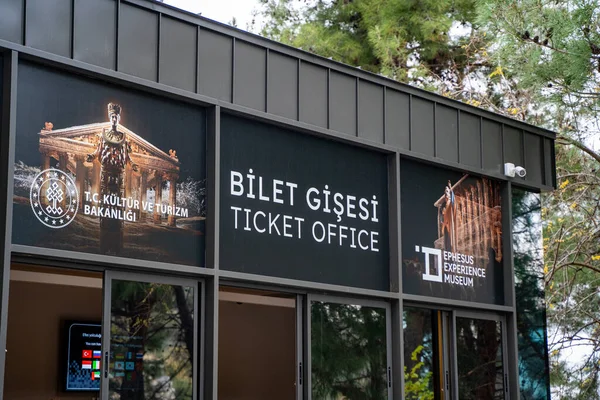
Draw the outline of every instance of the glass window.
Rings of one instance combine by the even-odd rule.
[[[458,379],[459,399],[464,400],[497,400],[504,399],[504,370],[502,358],[502,324],[498,321],[456,317],[456,351],[458,371]]]
[[[193,363],[195,349],[194,336],[194,287],[155,283],[149,283],[112,279],[111,286],[110,326],[109,399],[150,399],[181,400],[193,398]]]
[[[540,195],[516,189],[512,193],[513,256],[515,272],[515,284],[517,315],[520,390],[521,398],[531,400],[550,399],[548,356],[547,351],[547,340],[544,283],[544,273],[541,208]]]
[[[386,312],[384,308],[316,301],[312,302],[311,313],[312,385],[312,398],[322,400],[380,400],[388,398]]]
[[[404,356],[405,400],[432,400],[440,398],[439,392],[440,366],[439,348],[441,343],[440,331],[437,317],[439,312],[434,310],[411,307],[404,307],[403,316]]]

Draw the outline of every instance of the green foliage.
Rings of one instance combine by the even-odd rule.
[[[600,247],[600,119],[600,8],[595,0],[261,0],[267,22],[261,33],[266,36],[323,56],[429,90],[558,132],[556,151],[557,191],[543,196],[544,265],[539,276],[523,274],[517,289],[530,309],[539,310],[533,302],[537,291],[545,291],[547,298],[553,396],[560,399],[594,399],[600,396]],[[533,261],[523,256],[514,265],[526,267]]]
[[[314,302],[311,307],[312,376],[312,388],[313,398],[323,400],[332,399],[361,399],[382,400],[387,398],[387,380],[386,321],[384,309],[342,304]]]
[[[411,360],[416,362],[409,372],[406,365],[404,368],[405,384],[405,400],[434,400],[435,396],[433,390],[431,390],[432,385],[433,373],[432,371],[424,371],[425,362],[421,358],[421,354],[424,348],[422,345],[418,345],[411,354]]]

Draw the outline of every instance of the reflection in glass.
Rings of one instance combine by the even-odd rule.
[[[525,400],[539,400],[550,399],[548,356],[547,355],[547,341],[544,284],[544,272],[541,211],[540,195],[513,188],[512,195],[513,221],[513,255],[515,274],[515,284],[517,316],[520,391],[521,398]]]
[[[313,302],[311,309],[312,387],[312,398],[322,400],[379,400],[387,398],[386,310],[381,308],[320,302]]]
[[[495,400],[504,399],[504,384],[502,354],[502,338],[501,323],[497,321],[456,317],[456,349],[458,373],[459,399],[464,400]]]
[[[194,307],[194,288],[161,284],[113,280],[111,294],[110,358],[109,369],[109,398],[114,400],[177,399],[192,399],[193,384],[194,325],[193,321]]]
[[[432,310],[410,307],[404,307],[403,318],[405,395],[405,400],[433,400],[440,397],[435,395],[438,384],[439,374],[435,373],[439,360],[436,340],[437,336],[434,332],[434,326],[437,327],[435,319],[437,312]]]

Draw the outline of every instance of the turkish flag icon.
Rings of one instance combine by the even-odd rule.
[[[82,358],[92,358],[92,350],[82,350]]]

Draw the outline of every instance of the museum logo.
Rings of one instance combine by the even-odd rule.
[[[474,287],[474,278],[486,279],[486,269],[475,266],[475,257],[471,255],[448,251],[422,246],[415,246],[415,251],[423,253],[425,257],[424,271],[421,278],[426,281],[471,287]]]
[[[70,224],[77,213],[79,205],[79,198],[78,191],[74,182],[70,176],[60,170],[51,168],[40,172],[33,180],[30,191],[30,201],[33,212],[40,222],[50,228],[62,228]]]

